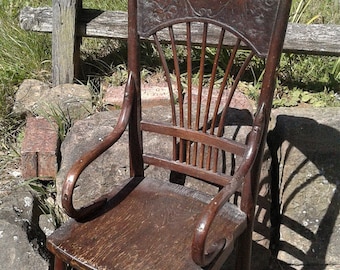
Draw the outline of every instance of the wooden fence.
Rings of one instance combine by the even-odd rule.
[[[82,9],[81,0],[53,0],[53,7],[39,7],[37,8],[27,7],[22,10],[20,16],[20,24],[21,28],[29,31],[34,31],[52,33],[52,42],[53,84],[73,83],[74,79],[78,77],[80,54],[80,45],[82,37],[112,38],[119,39],[127,39],[127,12]],[[318,55],[340,56],[340,25],[332,25],[312,24],[308,25],[302,24],[294,24],[290,23],[288,27],[283,50],[285,52]],[[212,45],[217,42],[217,37],[212,35],[208,38]],[[226,45],[232,46],[234,39],[226,38]]]

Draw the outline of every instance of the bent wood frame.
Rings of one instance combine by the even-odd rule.
[[[128,5],[129,10],[128,25],[128,61],[129,75],[120,116],[117,125],[112,133],[90,151],[82,156],[72,167],[63,186],[62,195],[62,204],[68,214],[79,221],[101,207],[106,201],[108,197],[102,197],[88,206],[80,209],[75,209],[72,202],[73,192],[78,178],[82,171],[95,159],[115,143],[116,143],[127,127],[129,128],[130,174],[132,178],[144,178],[144,162],[193,176],[220,187],[220,190],[210,203],[206,205],[196,223],[191,250],[192,258],[197,265],[204,267],[210,264],[223,249],[225,238],[215,242],[211,246],[207,246],[207,239],[210,228],[218,212],[236,191],[242,188],[241,209],[247,214],[247,228],[240,238],[238,247],[237,269],[249,269],[251,249],[242,247],[251,247],[255,205],[257,201],[258,183],[275,85],[276,70],[280,57],[289,14],[290,0],[265,1],[235,0],[225,1],[222,12],[218,9],[214,11],[218,16],[205,12],[201,5],[206,5],[206,1],[181,0],[180,13],[167,14],[166,18],[151,16],[146,11],[158,11],[169,7],[161,5],[168,1],[154,0],[129,0]],[[183,100],[180,77],[178,58],[174,49],[174,69],[177,76],[177,89],[179,93],[179,114],[175,109],[174,98],[171,98],[172,118],[172,126],[142,120],[141,113],[140,69],[139,57],[140,36],[152,35],[157,48],[161,52],[161,46],[156,33],[161,28],[168,27],[172,48],[175,48],[175,35],[171,26],[173,22],[186,24],[188,38],[187,45],[191,49],[190,34],[190,25],[197,21],[203,21],[203,33],[202,52],[200,64],[199,95],[196,110],[197,116],[191,120],[191,102],[188,103],[188,124],[184,120]],[[229,30],[239,38],[232,54],[232,61],[236,51],[243,41],[254,50],[249,55],[233,82],[223,110],[221,119],[217,121],[217,110],[214,111],[213,123],[210,132],[207,125],[208,113],[201,113],[201,100],[203,85],[204,56],[209,23],[215,24],[221,27],[220,44],[217,48],[216,56],[220,54],[224,32]],[[265,72],[253,124],[245,145],[221,138],[224,119],[239,81],[248,63],[255,54],[266,58]],[[216,163],[205,165],[201,153],[205,146],[211,155],[210,149],[218,148],[242,156],[242,161],[234,174],[228,177],[217,171]],[[143,154],[142,131],[155,132],[173,137],[173,152],[172,159],[163,159],[155,155]],[[260,6],[270,14],[274,9],[277,18],[273,26],[263,21],[255,26],[242,23],[247,17],[240,18],[240,22],[223,21],[228,15],[241,16],[246,9],[251,7],[255,14],[250,14],[262,18],[261,7],[258,15],[256,8]],[[160,55],[171,96],[173,92],[170,75],[163,53]],[[192,145],[196,158],[192,158],[186,150]],[[210,83],[207,104],[210,103],[213,84]],[[228,77],[224,77],[220,92],[224,91]],[[192,72],[192,62],[188,61],[188,73]],[[235,2],[236,7],[227,9],[227,4]],[[257,30],[248,32],[244,30],[245,26],[249,28],[253,27]],[[231,68],[230,60],[225,70],[228,75]],[[155,21],[142,24],[145,17]],[[204,125],[200,128],[199,121],[203,117]],[[218,69],[214,63],[212,75]],[[191,58],[189,49],[186,54]],[[214,133],[215,125],[219,130]],[[191,86],[191,75],[188,80]],[[191,96],[189,85],[188,96]],[[211,2],[207,4],[215,8]],[[220,1],[214,0],[213,4]],[[206,111],[211,110],[206,106]],[[219,96],[217,103],[221,101]]]

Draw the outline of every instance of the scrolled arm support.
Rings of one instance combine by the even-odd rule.
[[[125,90],[123,104],[117,123],[113,131],[91,150],[80,157],[72,166],[68,173],[62,188],[62,198],[61,196],[62,205],[68,215],[73,218],[77,219],[81,219],[91,212],[101,207],[106,201],[106,199],[100,199],[87,206],[83,207],[79,209],[75,209],[73,203],[73,192],[78,179],[83,170],[98,157],[115,143],[121,136],[125,130],[129,121],[136,87],[134,77],[130,72]]]
[[[226,242],[226,239],[221,239],[213,243],[210,247],[206,248],[207,237],[212,224],[219,211],[234,193],[239,189],[243,182],[245,177],[251,168],[255,160],[262,139],[265,123],[265,107],[263,104],[255,117],[255,118],[252,130],[249,135],[248,140],[248,148],[244,155],[244,160],[228,185],[224,186],[222,189],[214,198],[203,210],[198,220],[194,231],[194,235],[192,245],[192,258],[196,264],[203,267],[209,265],[223,248]]]

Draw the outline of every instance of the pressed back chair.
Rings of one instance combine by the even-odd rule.
[[[47,240],[47,247],[55,256],[55,269],[63,269],[65,263],[80,269],[219,269],[231,253],[236,243],[236,268],[249,270],[255,207],[263,153],[275,84],[276,69],[279,61],[286,29],[291,0],[232,0],[228,1],[160,0],[129,0],[128,68],[129,74],[120,115],[115,130],[100,143],[74,163],[64,183],[62,193],[62,205],[71,219],[54,232]],[[130,178],[88,206],[78,209],[73,206],[73,192],[79,175],[94,160],[120,139],[127,127],[129,136]],[[152,40],[159,55],[170,97],[169,110],[156,119],[142,118],[140,71],[140,38]],[[258,100],[253,112],[242,114],[245,109],[236,97],[240,91],[238,86],[241,79],[248,70],[254,57],[265,58],[263,78]],[[160,148],[169,137],[173,146],[171,153],[163,155],[164,150],[148,149],[146,142],[152,134],[156,134]],[[157,179],[143,175],[146,164],[167,169],[170,173],[166,179]],[[192,180],[216,187],[216,191],[207,193],[205,188],[198,188],[196,184],[187,185],[186,176]],[[244,138],[239,138],[244,124],[250,129]],[[223,42],[232,39],[235,45],[227,50]],[[192,60],[197,51],[199,56],[196,63]],[[208,54],[213,54],[213,61],[209,61]],[[171,51],[172,57],[166,57]],[[117,162],[118,157],[111,157]],[[231,202],[232,196],[236,204]]]

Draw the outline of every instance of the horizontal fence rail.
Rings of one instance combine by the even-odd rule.
[[[75,12],[78,14],[77,23],[74,17],[65,21],[70,22],[74,22],[74,25],[70,25],[68,29],[75,29],[74,35],[70,38],[69,42],[65,42],[65,38],[55,38],[58,44],[52,44],[57,48],[56,53],[63,52],[67,50],[66,46],[71,47],[70,45],[77,43],[77,38],[82,37],[110,38],[117,39],[127,39],[127,13],[120,11],[106,11],[90,9],[81,9],[81,12]],[[317,55],[340,56],[340,25],[306,24],[289,23],[283,49],[286,53],[293,53]],[[37,8],[27,7],[21,10],[20,17],[20,25],[22,29],[29,31],[52,33],[55,26],[59,24],[54,20],[60,20],[61,16],[73,16],[74,13],[67,12],[63,15],[61,10],[56,11],[60,17],[53,16],[53,8],[49,7],[39,7]],[[69,63],[60,63],[58,67],[58,72],[63,72],[67,65],[70,73],[58,79],[54,73],[54,80],[54,84],[67,83],[73,82],[74,71],[70,68],[70,64],[73,65],[77,63],[74,54]],[[217,44],[219,36],[214,36],[213,31],[208,40],[211,45]],[[234,39],[226,38],[226,46],[234,46]],[[58,59],[51,59],[55,62],[58,63]],[[183,35],[186,30],[183,26]],[[65,57],[64,53],[59,55]],[[58,40],[63,40],[63,42],[58,42]],[[162,40],[164,43],[168,40]]]

